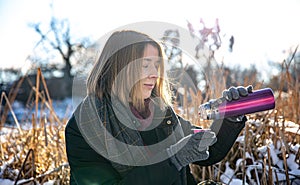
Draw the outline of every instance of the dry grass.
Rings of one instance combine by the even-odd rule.
[[[43,76],[39,69],[37,77],[36,84],[32,86],[32,95],[29,99],[34,98],[34,102],[30,101],[28,103],[29,109],[35,109],[34,113],[28,116],[26,121],[31,123],[30,129],[21,128],[20,123],[15,119],[16,127],[2,137],[0,148],[1,150],[1,156],[0,165],[4,167],[1,172],[1,178],[14,180],[16,184],[23,184],[37,182],[42,183],[50,180],[54,180],[56,184],[69,184],[69,170],[65,150],[64,129],[66,122],[66,118],[58,118],[52,106],[52,101],[50,96]],[[191,166],[197,180],[212,179],[216,181],[220,181],[220,177],[225,169],[225,163],[229,162],[230,166],[236,169],[235,173],[237,177],[245,177],[245,172],[247,167],[256,160],[262,159],[264,167],[260,170],[256,169],[250,172],[255,174],[255,181],[261,184],[267,184],[273,180],[269,174],[272,173],[270,166],[274,167],[269,155],[263,156],[259,156],[257,149],[262,146],[267,146],[270,142],[275,143],[280,142],[283,159],[286,165],[286,154],[294,153],[299,159],[300,151],[292,151],[289,146],[300,142],[300,130],[293,133],[287,130],[284,125],[288,120],[296,123],[300,129],[300,89],[298,79],[291,78],[290,70],[283,70],[281,74],[281,88],[277,89],[273,89],[276,93],[276,108],[272,111],[249,115],[249,120],[247,126],[241,134],[245,136],[245,142],[236,142],[227,156],[221,163],[208,167]],[[193,100],[189,102],[186,97],[183,103],[183,116],[189,119],[195,124],[208,127],[211,122],[199,119],[197,111],[198,106],[208,100],[211,94],[220,94],[225,87],[223,83],[219,83],[219,80],[212,80],[214,90],[207,88],[207,97],[202,97],[202,92],[194,92],[188,89],[184,92],[188,92]],[[16,84],[14,91],[7,95],[3,93],[1,96],[1,104],[5,99],[4,113],[1,118],[1,130],[5,129],[4,125],[6,116],[9,111],[14,115],[11,105],[14,101],[20,84]],[[292,62],[284,62],[283,69],[292,69]],[[243,159],[240,168],[235,168],[236,162],[239,159]],[[253,84],[250,78],[245,79],[246,83],[241,85]],[[282,91],[284,85],[288,84],[288,93]],[[263,84],[256,84],[255,89],[263,88]],[[44,87],[42,91],[38,91],[41,85]],[[51,113],[47,115],[42,113],[47,111]],[[288,175],[288,169],[284,170]],[[250,154],[251,158],[245,154]],[[261,124],[257,125],[258,120]]]
[[[18,129],[5,129],[4,125],[7,113],[10,111],[14,117],[14,111],[11,107],[15,97],[15,93],[10,94],[9,98],[2,92],[1,99],[1,104],[4,99],[6,100],[6,104],[4,107],[4,114],[2,115],[1,128],[3,130],[10,130],[2,137],[1,144],[1,158],[0,165],[5,167],[1,171],[1,178],[10,179],[15,181],[15,184],[26,184],[36,182],[42,183],[51,180],[55,180],[57,184],[69,184],[69,170],[65,150],[64,128],[66,123],[65,119],[59,119],[52,107],[52,101],[49,95],[47,87],[43,76],[39,69],[35,86],[32,87],[32,91],[35,96],[35,101],[28,105],[28,109],[35,109],[35,112],[28,116],[23,122],[31,122],[30,129],[25,129],[21,127],[16,118],[14,119]],[[38,90],[40,85],[43,85],[44,90],[40,92]],[[18,92],[19,84],[14,88],[14,92]],[[46,111],[51,113],[47,116]],[[42,115],[38,117],[37,115]]]

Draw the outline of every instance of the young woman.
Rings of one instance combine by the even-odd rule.
[[[245,117],[214,120],[211,129],[196,133],[192,132],[192,124],[175,113],[171,105],[171,93],[165,73],[162,49],[158,43],[145,34],[134,31],[126,30],[113,33],[107,41],[99,58],[96,62],[87,80],[87,96],[77,108],[68,122],[65,132],[67,155],[71,170],[71,185],[127,184],[131,185],[135,184],[152,185],[173,185],[196,184],[189,170],[189,164],[193,163],[201,165],[212,165],[223,159],[232,146],[240,132],[244,127],[246,119]],[[248,89],[241,87],[233,88],[224,91],[223,96],[229,100],[248,95]]]

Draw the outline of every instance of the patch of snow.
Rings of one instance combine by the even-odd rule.
[[[296,170],[300,167],[299,166],[295,161],[296,156],[295,155],[291,153],[287,159],[287,165],[290,170]]]
[[[234,177],[234,173],[235,173],[233,169],[231,168],[230,168],[228,160],[225,164],[225,169],[224,173],[220,176],[220,179],[223,183],[228,184],[233,177]]]
[[[9,179],[0,179],[0,184],[3,185],[14,185],[14,181],[13,181]]]
[[[232,181],[228,184],[231,185],[242,185],[243,183],[243,181],[239,179],[232,179]],[[246,183],[245,181],[244,185],[248,185],[247,181]]]

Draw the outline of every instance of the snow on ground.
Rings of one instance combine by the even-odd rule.
[[[26,124],[27,123],[31,125],[31,117],[34,112],[35,114],[35,105],[31,105],[31,106],[28,105],[26,106],[19,102],[15,101],[12,106],[13,112],[9,111],[8,114],[6,122],[7,127],[8,126],[14,126],[15,122],[13,118],[13,113],[15,114],[18,120],[22,125],[23,129]],[[72,98],[67,98],[63,100],[53,100],[52,103],[53,111],[56,115],[57,117],[61,119],[70,117],[73,111],[73,103]],[[49,116],[51,113],[50,109],[48,108],[46,104],[39,102],[39,108],[37,113],[37,117],[40,118],[40,117]]]

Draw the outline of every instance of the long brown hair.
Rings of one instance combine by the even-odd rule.
[[[88,95],[95,95],[101,99],[106,94],[110,96],[113,95],[119,98],[120,101],[126,105],[130,102],[138,109],[143,110],[144,106],[144,101],[141,97],[141,84],[137,81],[141,76],[141,71],[142,65],[140,61],[143,57],[145,48],[149,44],[157,48],[158,50],[160,59],[162,60],[158,69],[159,76],[156,85],[151,94],[151,98],[159,97],[160,99],[161,106],[170,105],[171,99],[171,95],[167,78],[165,76],[163,54],[161,47],[158,43],[149,37],[149,36],[139,32],[128,30],[124,30],[115,32],[110,36],[105,45],[100,56],[94,65],[87,79],[87,91]]]

